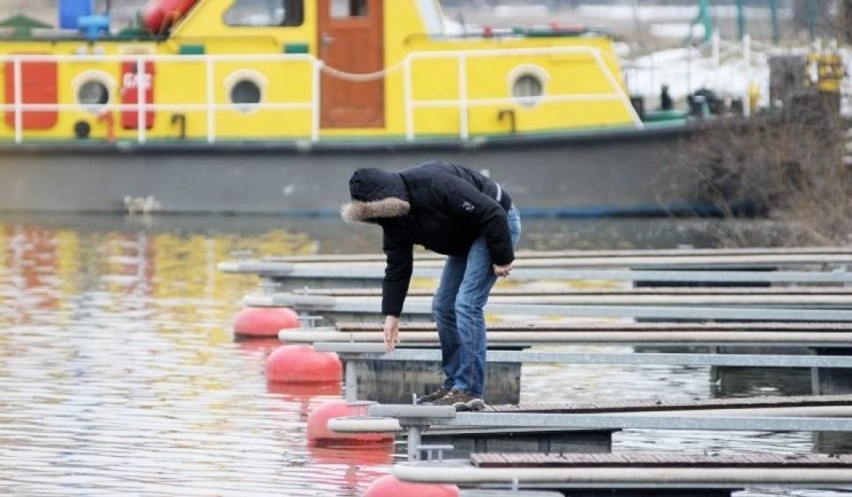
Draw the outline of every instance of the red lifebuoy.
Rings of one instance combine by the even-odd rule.
[[[187,13],[199,0],[159,0],[150,2],[143,8],[142,15],[144,24],[152,33],[159,34],[164,32]]]

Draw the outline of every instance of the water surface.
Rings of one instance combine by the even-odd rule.
[[[388,472],[393,459],[390,450],[342,450],[309,448],[305,436],[305,417],[320,403],[341,398],[340,387],[322,391],[268,386],[264,378],[265,358],[278,344],[275,340],[236,342],[230,329],[243,295],[258,288],[255,277],[219,273],[216,264],[237,257],[321,253],[373,253],[380,249],[379,231],[326,218],[206,217],[125,218],[120,216],[0,217],[0,491],[5,495],[28,496],[184,496],[277,495],[300,496],[359,496],[374,479]],[[807,393],[808,379],[792,369],[768,375],[745,370],[712,382],[709,368],[666,366],[582,366],[562,364],[525,366],[522,381],[522,401],[637,399]],[[527,220],[521,249],[643,248],[714,245],[705,221],[673,220]],[[614,451],[657,450],[692,453],[784,452],[807,453],[826,450],[808,433],[688,432],[631,430],[615,435]],[[772,494],[756,488],[754,495]]]

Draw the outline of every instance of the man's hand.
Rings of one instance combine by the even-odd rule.
[[[400,343],[399,328],[399,317],[390,315],[385,317],[384,330],[384,343],[387,351],[390,352],[395,349],[396,345]]]
[[[496,276],[501,277],[507,277],[511,273],[512,267],[512,263],[505,265],[501,265],[493,264],[493,270]]]

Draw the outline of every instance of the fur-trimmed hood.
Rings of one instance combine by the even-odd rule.
[[[390,172],[375,168],[362,168],[355,171],[350,179],[349,185],[352,202],[341,206],[341,217],[348,222],[374,222],[379,219],[401,217],[407,214],[410,209],[406,187],[399,173]]]
[[[382,218],[402,217],[408,213],[410,209],[410,203],[401,199],[391,197],[384,199],[370,202],[356,201],[346,204],[341,207],[341,216],[345,222],[370,222]]]

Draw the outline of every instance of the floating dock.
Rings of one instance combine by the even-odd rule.
[[[431,288],[412,288],[407,299],[401,332],[402,346],[390,353],[384,351],[379,303],[385,256],[376,254],[289,257],[222,263],[222,271],[257,275],[261,278],[260,292],[244,297],[246,306],[292,307],[302,313],[308,327],[281,331],[278,338],[288,343],[311,343],[317,351],[336,352],[346,366],[345,397],[354,403],[374,402],[363,415],[329,420],[329,429],[347,433],[374,431],[398,433],[406,439],[408,463],[395,465],[391,473],[403,481],[459,484],[465,494],[521,495],[526,492],[587,497],[653,495],[725,496],[753,485],[786,488],[852,488],[852,456],[821,454],[761,454],[703,455],[660,453],[612,453],[612,435],[620,430],[813,431],[816,447],[845,447],[852,432],[852,271],[852,248],[833,248],[519,252],[510,283],[494,288],[486,310],[492,316],[507,316],[512,320],[489,323],[487,408],[479,413],[457,412],[450,407],[411,405],[412,394],[435,390],[441,382],[437,333],[431,319]],[[707,366],[717,368],[797,369],[811,376],[812,395],[593,402],[519,403],[521,366],[537,363]],[[414,277],[433,279],[439,277],[443,257],[417,253]],[[538,346],[592,345],[600,345],[600,350],[537,350]],[[679,347],[678,352],[647,352],[655,347]],[[319,314],[329,326],[314,326]],[[582,280],[580,286],[551,285]],[[624,345],[635,347],[633,353],[624,353]]]

